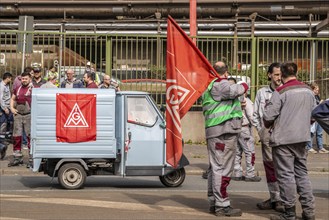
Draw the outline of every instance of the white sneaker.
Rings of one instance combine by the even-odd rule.
[[[22,149],[28,149],[28,146],[26,144],[22,144]]]
[[[322,154],[328,154],[329,152],[329,151],[323,148],[320,150],[319,149],[319,153]]]
[[[318,152],[316,151],[312,148],[311,149],[307,151],[310,153],[312,153],[316,154]]]

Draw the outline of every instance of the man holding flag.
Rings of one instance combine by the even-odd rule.
[[[178,167],[182,154],[182,144],[181,119],[200,96],[204,93],[203,98],[203,104],[206,121],[206,136],[208,143],[208,147],[210,166],[208,180],[208,198],[210,202],[210,211],[218,216],[241,216],[241,210],[231,208],[230,203],[226,191],[233,168],[237,141],[237,136],[241,129],[242,119],[242,112],[240,103],[237,97],[244,94],[248,89],[247,83],[231,85],[227,79],[228,73],[228,68],[223,62],[219,62],[213,67],[202,53],[174,20],[169,15],[167,30],[167,57],[166,64],[167,68],[166,103],[166,161],[174,167]]]
[[[209,85],[203,95],[203,113],[205,117],[206,136],[207,142],[209,160],[210,166],[208,172],[208,199],[210,203],[210,207],[209,211],[217,216],[241,216],[242,214],[241,209],[235,209],[230,206],[230,201],[226,190],[230,182],[233,169],[237,142],[237,137],[241,130],[242,124],[242,114],[241,105],[238,97],[244,94],[248,89],[248,85],[242,81],[240,84],[231,84],[227,79],[228,75],[228,68],[226,64],[220,61],[214,65],[214,68],[219,75],[219,78],[214,79]]]

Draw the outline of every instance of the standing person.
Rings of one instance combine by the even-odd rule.
[[[210,164],[208,172],[208,200],[210,204],[210,208],[209,211],[217,216],[241,216],[242,214],[241,209],[235,209],[230,206],[230,201],[226,190],[230,182],[231,176],[233,169],[238,134],[241,130],[241,120],[242,116],[241,105],[238,97],[242,95],[248,90],[248,86],[246,83],[238,84],[231,84],[227,79],[228,75],[228,67],[223,62],[219,61],[214,65],[214,69],[216,70],[220,77],[212,81],[202,96],[203,100],[203,113],[205,117],[206,136],[209,161]]]
[[[247,97],[245,92],[243,99],[244,98],[243,102],[245,102],[245,104],[242,108],[243,115],[241,132],[239,133],[238,138],[237,150],[234,165],[234,170],[232,178],[233,180],[238,181],[244,180],[248,182],[261,182],[261,177],[255,175],[255,171],[254,164],[255,158],[254,139],[252,133],[252,129],[251,125],[253,125],[253,104],[251,100]],[[246,167],[246,177],[243,176],[243,170],[241,164],[242,157],[242,153],[246,154],[245,155]]]
[[[46,83],[40,86],[42,87],[39,88],[57,88],[56,83],[57,85],[57,75],[55,74],[51,74],[53,75],[49,75],[47,81],[48,79],[47,83]]]
[[[14,158],[7,166],[16,166],[23,163],[21,148],[22,134],[24,129],[27,136],[28,146],[28,150],[30,147],[30,141],[31,119],[30,111],[31,107],[31,94],[33,86],[31,82],[31,77],[29,72],[23,72],[21,75],[21,86],[15,89],[11,98],[10,103],[11,112],[12,112],[14,116],[14,120],[13,137],[14,142],[13,146]],[[27,167],[30,167],[30,159]]]
[[[0,83],[0,135],[4,136],[5,138],[8,133],[12,132],[12,126],[13,118],[12,113],[10,110],[10,104],[11,92],[9,86],[9,85],[12,80],[12,74],[8,72],[5,72],[3,76],[2,80]]]
[[[63,88],[83,88],[84,86],[82,81],[75,78],[74,77],[74,70],[72,69],[68,69],[66,72],[66,79],[61,83],[60,87]]]
[[[20,86],[21,86],[21,74],[17,76],[14,80],[12,87],[12,91],[13,91]],[[29,72],[32,78],[33,78],[34,72],[32,67],[25,67],[23,72]]]
[[[270,85],[264,87],[259,90],[256,95],[254,106],[254,110],[253,119],[260,138],[262,151],[263,163],[266,175],[268,189],[270,194],[270,199],[257,203],[257,207],[262,210],[273,209],[280,212],[284,211],[284,207],[281,201],[279,188],[277,180],[275,173],[271,149],[269,145],[269,140],[270,136],[269,133],[269,129],[264,128],[263,120],[264,110],[266,103],[268,103],[274,92],[281,84],[281,76],[280,63],[272,63],[268,69],[268,80],[270,81]]]
[[[103,89],[115,89],[116,91],[120,91],[119,85],[118,82],[113,79],[111,79],[109,75],[105,75],[103,79],[103,83],[98,86],[98,88]]]
[[[47,72],[46,76],[44,78],[47,82],[48,80],[48,78],[50,77],[54,78],[51,76],[56,75],[58,77],[59,75],[57,71],[57,67],[53,66],[51,66]],[[55,87],[59,87],[59,84],[57,80],[56,82],[57,83],[53,84],[57,86]]]
[[[13,92],[13,91],[17,89],[17,88],[21,86],[21,75],[22,74],[18,75],[15,79],[13,83],[12,90],[12,94]],[[28,143],[25,131],[23,129],[22,140],[22,147],[25,149],[27,149],[27,145]],[[23,72],[29,72],[32,79],[34,75],[34,69],[32,67],[28,66],[29,67],[25,67]]]
[[[85,72],[95,72],[95,70],[92,66],[91,62],[89,60],[86,64],[86,68]]]
[[[88,72],[89,73],[85,73],[84,76],[84,80],[86,84],[86,88],[98,88],[97,84],[94,81],[94,73]]]
[[[311,132],[311,138],[310,142],[307,143],[307,148],[308,152],[313,153],[317,153],[317,151],[313,149],[313,140],[314,134],[316,137],[316,141],[319,153],[323,153],[325,154],[329,153],[329,151],[324,148],[323,145],[323,140],[322,138],[323,134],[323,130],[321,126],[316,122],[311,126],[314,126],[314,130],[315,131]],[[322,101],[319,95],[319,87],[316,83],[312,83],[310,86],[314,94],[316,100],[316,104],[319,105]]]
[[[40,86],[46,83],[46,80],[42,78],[41,73],[42,69],[39,67],[34,67],[33,69],[34,75],[32,81],[34,89],[35,88],[40,88]]]
[[[283,85],[276,89],[265,108],[264,115],[264,124],[266,128],[271,128],[270,146],[272,147],[272,152],[274,165],[280,189],[281,198],[285,208],[284,212],[278,216],[271,216],[271,220],[282,219],[287,219],[292,220],[296,219],[296,189],[299,196],[299,200],[303,209],[302,218],[305,220],[315,219],[315,207],[311,184],[307,171],[307,151],[305,147],[310,138],[309,132],[312,110],[316,105],[313,93],[308,86],[297,80],[297,65],[294,63],[283,63],[281,67]]]

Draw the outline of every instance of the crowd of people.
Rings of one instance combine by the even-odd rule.
[[[45,77],[42,76],[42,68],[38,67],[26,67],[23,72],[13,80],[12,74],[8,72],[4,73],[0,85],[0,101],[1,105],[0,112],[0,138],[1,142],[0,147],[0,160],[5,157],[7,149],[7,144],[5,144],[5,140],[11,139],[13,143],[13,159],[9,162],[8,167],[17,166],[23,164],[23,159],[22,148],[26,148],[30,149],[31,114],[31,96],[33,88],[89,88],[114,89],[120,91],[119,85],[117,81],[112,79],[106,74],[103,81],[99,86],[95,82],[95,73],[92,68],[86,69],[84,76],[82,81],[74,77],[74,72],[71,68],[66,71],[66,79],[59,84],[58,81],[58,75],[56,67],[51,66]],[[31,168],[32,161],[31,156],[26,166]],[[12,80],[12,90],[10,87]]]
[[[270,198],[255,205],[261,210],[274,209],[282,214],[274,215],[270,219],[296,219],[296,190],[299,195],[299,200],[302,206],[302,219],[308,220],[315,219],[315,207],[311,184],[307,172],[307,154],[316,152],[312,147],[312,138],[315,133],[321,140],[317,140],[319,148],[319,153],[329,153],[322,147],[322,135],[316,133],[321,125],[315,123],[311,115],[313,109],[323,101],[318,97],[319,87],[315,84],[307,85],[297,80],[297,65],[291,62],[283,63],[274,63],[269,66],[268,75],[269,85],[262,88],[257,92],[254,104],[245,96],[249,86],[244,82],[236,82],[234,78],[229,78],[228,67],[224,62],[219,61],[213,66],[219,76],[211,82],[202,97],[203,112],[205,119],[206,134],[209,163],[209,169],[203,173],[203,177],[208,179],[208,190],[209,212],[219,216],[242,216],[242,210],[231,207],[227,191],[230,180],[259,182],[261,178],[255,175],[254,166],[254,142],[251,128],[255,127],[258,132],[261,144],[263,161]],[[246,160],[245,176],[241,166],[241,159],[244,152]],[[315,127],[312,131],[311,127]]]
[[[255,150],[252,127],[256,128],[261,142],[262,156],[269,194],[270,198],[255,205],[262,210],[273,209],[282,213],[277,216],[272,216],[271,219],[296,219],[296,198],[295,191],[300,195],[299,200],[302,206],[302,219],[315,219],[315,207],[311,184],[307,172],[307,153],[329,153],[323,147],[321,126],[312,120],[311,111],[322,102],[319,96],[319,87],[315,84],[307,85],[297,80],[297,65],[293,63],[272,63],[268,69],[268,75],[269,85],[258,90],[254,103],[247,97],[248,87],[247,83],[241,81],[237,83],[234,78],[229,78],[228,67],[224,62],[219,61],[213,66],[219,76],[210,83],[202,96],[202,103],[205,120],[207,146],[209,158],[209,167],[204,177],[208,179],[208,189],[209,211],[217,216],[242,216],[242,210],[231,207],[227,189],[231,179],[238,181],[260,182],[261,178],[255,174],[254,164],[255,160]],[[120,90],[117,82],[106,75],[100,85],[95,84],[95,72],[86,70],[82,81],[74,77],[74,72],[71,68],[66,71],[66,79],[58,85],[58,74],[56,68],[52,67],[45,78],[42,78],[42,69],[26,67],[21,75],[17,76],[13,82],[12,91],[10,87],[13,77],[11,73],[4,73],[0,86],[1,115],[0,134],[6,136],[12,131],[13,141],[13,160],[9,162],[8,166],[16,166],[22,164],[22,147],[25,143],[30,149],[31,114],[30,116],[31,94],[34,88],[95,88]],[[316,134],[319,151],[315,151],[312,147],[312,139]],[[241,161],[243,152],[245,154],[246,164],[246,172],[242,170]],[[5,156],[6,148],[1,146],[1,159]],[[30,160],[26,167],[32,166]]]

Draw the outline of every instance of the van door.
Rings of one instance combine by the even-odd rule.
[[[139,95],[133,96],[126,96],[126,105],[127,109],[126,116],[127,123],[126,124],[126,134],[130,136],[131,141],[125,158],[126,172],[127,175],[135,175],[132,171],[130,173],[129,170],[147,169],[151,170],[154,169],[158,169],[163,166],[165,158],[164,159],[165,146],[164,142],[165,138],[164,122],[159,112],[155,109],[156,107],[150,97],[146,95]],[[147,175],[145,172],[143,175]],[[135,174],[140,175],[142,174]]]

